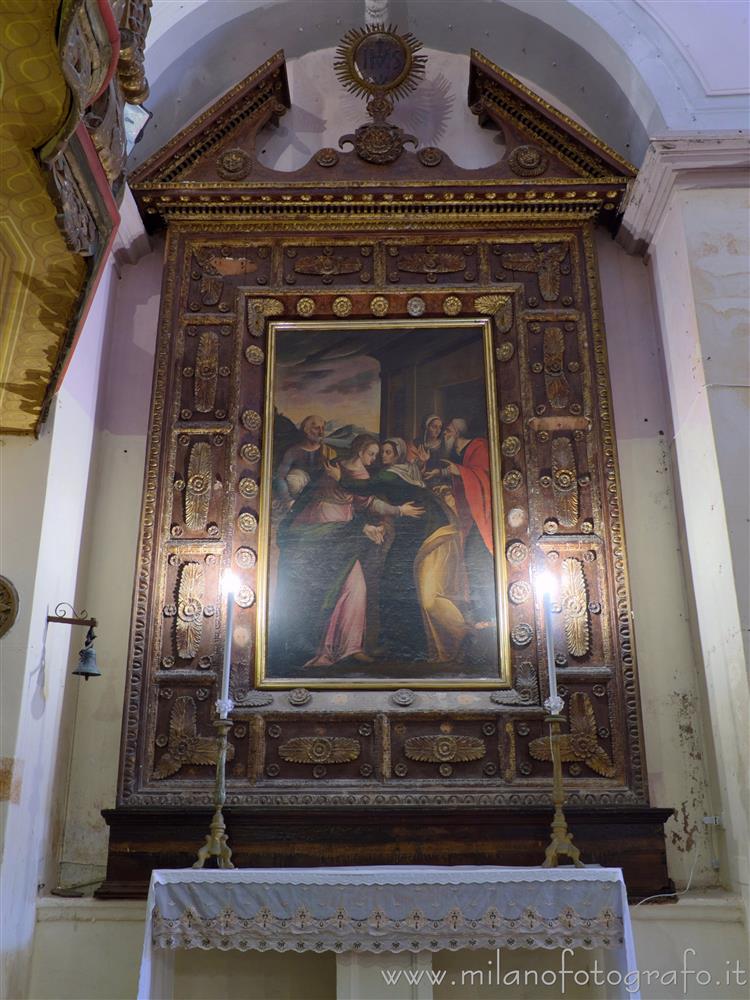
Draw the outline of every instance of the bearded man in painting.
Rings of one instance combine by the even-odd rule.
[[[445,473],[451,477],[461,533],[463,538],[464,558],[468,578],[475,629],[489,628],[495,619],[495,593],[493,556],[492,499],[488,442],[485,438],[469,436],[467,420],[455,416],[445,427],[444,438],[449,460],[444,462]]]
[[[276,474],[275,502],[278,507],[288,510],[303,490],[324,468],[325,464],[335,458],[335,450],[324,443],[325,429],[325,419],[321,416],[312,414],[305,417],[300,424],[301,440],[286,449]]]

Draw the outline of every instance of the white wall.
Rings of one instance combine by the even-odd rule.
[[[108,836],[100,810],[114,805],[115,800],[133,586],[140,517],[153,366],[162,273],[162,246],[158,246],[135,264],[123,264],[117,283],[107,352],[102,374],[101,405],[98,414],[89,487],[91,502],[85,528],[81,572],[86,592],[96,597],[100,626],[97,648],[102,677],[82,688],[77,702],[61,864],[61,881],[68,886],[103,877]]]
[[[48,624],[46,618],[61,600],[79,604],[78,577],[80,544],[84,523],[102,350],[113,272],[112,264],[106,267],[75,354],[39,440],[4,438],[1,449],[0,506],[3,573],[16,583],[22,608],[18,621],[0,644],[2,659],[2,753],[12,758],[16,792],[3,807],[5,840],[0,875],[0,896],[3,906],[3,996],[21,996],[33,937],[37,890],[48,891],[56,884],[58,847],[61,833],[60,785],[55,781],[66,771],[60,729],[66,695],[82,682],[69,674],[86,633],[63,624]]]

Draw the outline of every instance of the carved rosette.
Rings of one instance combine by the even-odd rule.
[[[169,717],[168,732],[165,752],[161,755],[152,772],[153,777],[158,780],[174,776],[184,765],[215,765],[218,751],[216,738],[212,737],[199,736],[197,732],[196,707],[194,700],[189,695],[176,698]],[[234,756],[234,746],[227,744],[227,760],[232,760]]]
[[[203,565],[190,561],[182,567],[178,592],[176,623],[176,646],[178,655],[184,659],[192,659],[197,655],[202,635],[203,622],[204,574]]]
[[[485,742],[477,737],[439,734],[412,737],[406,740],[404,746],[404,754],[411,760],[434,763],[460,763],[478,760],[484,757],[487,751]]]
[[[18,594],[14,585],[8,578],[0,575],[0,637],[4,636],[12,627],[18,615],[19,603]]]
[[[590,650],[591,634],[586,584],[582,562],[574,558],[567,558],[562,561],[561,602],[564,628],[568,649],[572,656],[583,657]]]
[[[206,530],[213,479],[211,446],[206,442],[198,442],[192,446],[189,460],[187,478],[185,484],[185,523],[188,528],[195,531],[201,531]]]
[[[406,145],[418,146],[417,137],[407,133],[397,125],[383,121],[367,123],[357,128],[355,132],[343,135],[339,141],[339,146],[352,145],[357,156],[364,161],[373,164],[388,164],[400,158]]]
[[[577,477],[577,469],[572,444],[567,437],[556,437],[552,442],[552,485],[556,517],[561,526],[571,528],[577,524],[579,516],[579,501]]]
[[[212,330],[207,330],[200,334],[196,356],[194,380],[194,405],[197,412],[206,413],[213,411],[215,403],[219,362],[219,347],[218,334]]]
[[[576,691],[571,695],[569,714],[569,732],[560,735],[559,740],[562,763],[583,763],[597,774],[607,778],[615,777],[616,769],[607,752],[600,744],[595,714],[591,700],[585,692]],[[528,748],[530,756],[537,760],[551,761],[550,741],[548,735],[529,742]]]
[[[352,762],[360,756],[361,750],[361,745],[359,741],[351,738],[343,737],[296,737],[279,746],[279,756],[290,763],[319,765],[340,764]]]

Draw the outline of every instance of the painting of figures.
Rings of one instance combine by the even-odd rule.
[[[500,686],[506,671],[502,567],[496,555],[502,548],[496,429],[491,333],[485,320],[354,323],[345,326],[281,323],[271,324],[264,447],[264,510],[260,519],[267,531],[260,568],[257,653],[260,684],[313,687]]]

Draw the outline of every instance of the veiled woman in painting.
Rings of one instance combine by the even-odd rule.
[[[366,619],[367,587],[361,561],[369,545],[382,545],[384,538],[384,526],[373,522],[374,517],[419,518],[424,512],[408,500],[396,505],[374,496],[365,484],[370,478],[369,470],[379,455],[379,443],[373,436],[362,434],[354,438],[348,459],[337,465],[325,461],[323,475],[309,484],[279,527],[277,537],[279,552],[276,611],[273,630],[277,653],[289,662],[308,667],[325,667],[350,658],[355,662],[368,663],[371,659],[364,649]]]
[[[439,472],[441,467],[441,459],[445,458],[445,449],[443,439],[443,420],[438,414],[432,413],[425,416],[422,422],[420,437],[415,438],[409,450],[409,458],[419,463],[424,479],[432,479],[433,474]]]
[[[465,592],[465,580],[462,572],[460,535],[454,515],[443,501],[426,488],[418,464],[409,460],[405,440],[393,436],[384,442],[381,449],[382,468],[371,478],[367,488],[393,505],[409,503],[425,512],[419,519],[389,518],[393,538],[384,561],[379,583],[380,626],[379,656],[392,660],[447,662],[456,660],[467,632],[465,621],[454,599]]]

